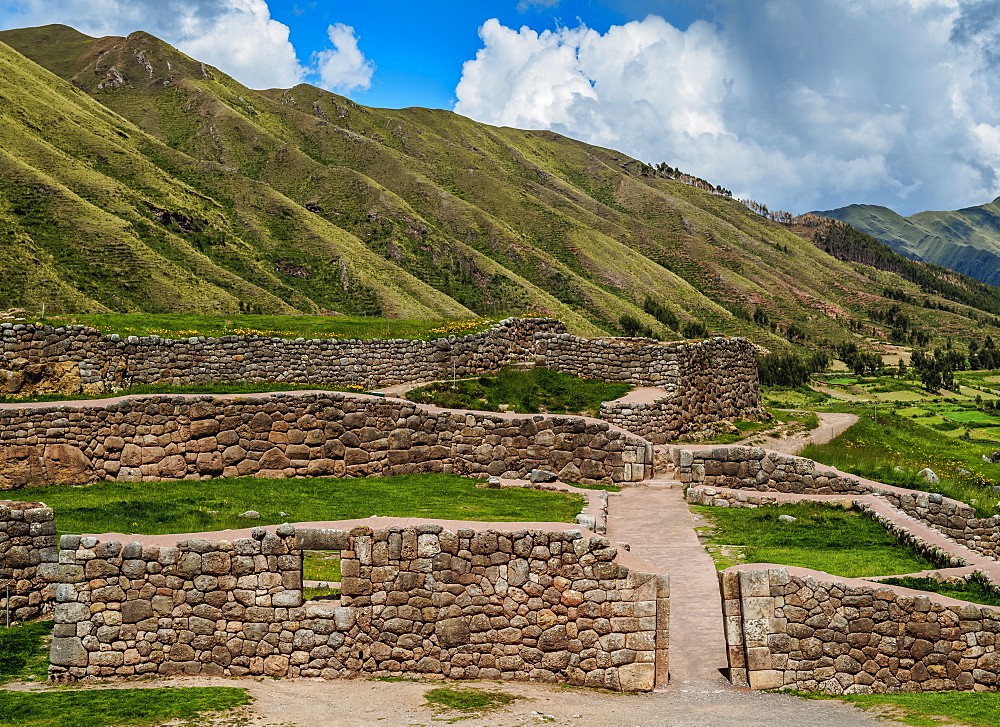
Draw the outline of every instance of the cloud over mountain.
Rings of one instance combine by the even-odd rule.
[[[598,32],[581,25],[539,33],[527,27],[515,29],[489,19],[480,30],[483,47],[465,66],[456,93],[456,111],[490,123],[552,130],[627,152],[652,162],[665,161],[772,205],[802,212],[824,203],[870,201],[906,210],[974,204],[997,195],[1000,158],[996,40],[1000,33],[1000,16],[995,2],[943,0],[885,0],[876,4],[844,0],[771,0],[764,4],[719,0],[712,22],[700,20],[681,30],[656,15]],[[653,12],[663,0],[644,3]]]
[[[307,67],[301,63],[290,40],[288,26],[274,19],[265,0],[132,0],[123,3],[118,0],[20,0],[12,7],[4,8],[3,18],[7,27],[63,23],[93,36],[126,35],[137,30],[143,30],[162,38],[187,54],[217,67],[253,88],[288,87],[304,81],[312,74],[318,77],[319,85],[332,90],[364,87],[370,80],[373,67],[358,47],[353,28],[338,23],[329,27],[329,35],[334,48],[316,53],[316,67]]]

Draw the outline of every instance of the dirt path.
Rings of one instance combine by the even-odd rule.
[[[666,480],[641,487],[625,489],[609,502],[608,536],[614,544],[623,541],[629,543],[633,554],[651,563],[655,572],[670,574],[670,689],[691,688],[716,690],[730,687],[721,670],[728,668],[723,630],[723,618],[716,569],[711,557],[697,539],[694,522],[679,482]]]
[[[850,413],[816,413],[819,420],[819,427],[795,437],[781,438],[763,437],[759,435],[750,437],[735,444],[739,445],[746,445],[750,444],[789,455],[796,455],[809,444],[825,444],[837,437],[858,421],[858,416]]]
[[[809,701],[790,696],[731,690],[678,689],[673,691],[631,695],[526,683],[464,682],[460,684],[426,681],[381,682],[373,680],[273,679],[236,679],[191,677],[98,685],[100,689],[210,686],[246,688],[254,700],[253,705],[230,718],[211,722],[219,727],[365,727],[376,725],[435,727],[459,717],[461,727],[528,727],[545,724],[566,727],[878,727],[886,727],[852,707],[835,701]],[[499,710],[464,718],[462,713],[436,710],[425,702],[426,692],[439,687],[500,691],[518,697],[514,703]],[[10,684],[0,689],[35,690],[38,684]]]

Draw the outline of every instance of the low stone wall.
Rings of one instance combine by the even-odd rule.
[[[760,411],[759,381],[752,343],[738,338],[663,344],[644,339],[589,339],[570,336],[559,320],[511,318],[479,334],[428,341],[392,340],[290,340],[249,336],[203,337],[176,340],[147,337],[105,336],[82,326],[55,328],[5,322],[0,325],[0,394],[80,393],[119,390],[137,384],[162,383],[179,386],[226,382],[256,382],[331,385],[370,389],[402,383],[426,381],[493,372],[510,363],[535,359],[541,365],[571,374],[644,386],[663,386],[669,394],[662,400],[644,405],[604,405],[601,417],[659,444],[718,420],[755,417]]]
[[[514,679],[565,683],[627,691],[648,691],[667,676],[668,594],[667,577],[633,572],[613,561],[617,553],[604,538],[584,538],[577,532],[443,530],[435,525],[377,530],[362,527],[349,531],[300,530],[284,524],[273,535],[258,527],[250,538],[230,542],[184,541],[173,547],[152,547],[64,535],[50,674],[54,680],[91,680],[147,674],[248,675],[323,677],[441,675],[451,678]],[[341,550],[343,596],[340,602],[301,600],[303,548]]]
[[[675,449],[673,453],[679,479],[688,485],[805,494],[845,494],[854,495],[875,494],[906,514],[924,523],[966,547],[994,558],[1000,554],[1000,516],[979,519],[971,506],[936,494],[870,484],[835,472],[818,470],[815,462],[806,458],[788,456],[754,447],[719,447],[702,450]]]
[[[786,688],[834,693],[870,693],[957,690],[996,691],[1000,682],[1000,654],[997,650],[997,635],[1000,631],[1000,610],[955,602],[893,587],[854,581],[842,581],[821,573],[809,575],[799,569],[738,567],[720,573],[731,678],[734,684],[759,689]]]
[[[4,619],[9,611],[11,620],[23,621],[39,617],[50,610],[53,601],[58,555],[53,511],[42,503],[5,501],[0,500],[0,619]]]
[[[451,336],[433,341],[389,340],[291,340],[253,336],[195,337],[177,340],[148,337],[103,335],[91,328],[76,326],[55,328],[5,322],[0,325],[0,394],[13,394],[99,392],[139,384],[164,383],[180,386],[219,382],[280,382],[372,388],[413,381],[425,381],[494,371],[513,361],[530,360],[534,354],[536,332],[565,332],[565,325],[556,319],[509,319],[484,332],[461,337]]]
[[[677,343],[659,343],[644,339],[585,339],[569,335],[542,332],[537,335],[537,364],[569,374],[609,381],[621,381],[643,387],[663,387],[667,393],[662,399],[648,403],[606,403],[601,406],[599,417],[658,444],[671,441],[682,434],[721,420],[752,419],[761,414],[758,372],[752,343],[740,338],[715,338],[707,340]]]
[[[264,477],[328,476],[359,477],[430,472],[523,478],[535,467],[557,472],[564,480],[586,483],[618,483],[639,481],[652,475],[652,447],[642,439],[578,417],[538,416],[523,419],[513,416],[429,411],[419,405],[398,400],[333,392],[314,394],[282,394],[241,397],[177,396],[135,397],[112,403],[83,402],[79,404],[0,410],[0,488],[57,482],[79,483],[100,480],[130,481],[253,475]]]

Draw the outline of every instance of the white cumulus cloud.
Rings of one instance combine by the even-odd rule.
[[[457,90],[455,111],[492,124],[552,130],[626,152],[650,162],[665,161],[765,203],[798,212],[858,202],[883,203],[905,212],[983,203],[997,195],[1000,160],[999,14],[995,0],[811,0],[771,0],[759,3],[716,0],[716,14],[680,30],[655,14],[599,33],[583,26],[539,33],[527,27],[515,29],[489,19],[480,30],[483,47],[465,66]]]
[[[345,92],[357,89],[363,90],[370,87],[375,67],[373,62],[365,57],[359,47],[359,40],[353,28],[341,23],[328,26],[328,36],[334,48],[315,53],[313,59],[314,66],[321,79],[324,88]]]

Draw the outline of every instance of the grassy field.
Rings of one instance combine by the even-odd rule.
[[[210,713],[227,712],[250,703],[246,690],[234,687],[188,687],[180,688],[93,689],[37,692],[0,691],[0,724],[22,727],[82,727],[147,726],[169,724],[181,725],[206,724],[202,720]]]
[[[504,370],[496,375],[430,385],[409,391],[406,395],[409,400],[448,408],[493,411],[515,411],[521,413],[595,414],[601,403],[621,397],[633,389],[632,385],[621,383],[609,383],[536,368],[528,371]]]
[[[945,727],[949,726],[980,727],[1000,727],[1000,693],[954,692],[929,692],[925,693],[912,693],[834,696],[799,693],[801,697],[813,699],[837,699],[854,705],[867,711],[875,711],[885,718],[915,727]]]
[[[224,478],[208,481],[139,482],[135,483],[104,482],[84,487],[54,486],[30,489],[30,496],[53,507],[61,532],[160,534],[234,529],[281,523],[365,518],[374,515],[484,521],[542,521],[571,522],[584,505],[582,496],[514,488],[495,490],[476,487],[477,480],[450,475],[422,474],[374,478],[332,478],[290,479]],[[237,517],[246,510],[257,510],[262,518],[253,520]]]
[[[12,681],[45,681],[47,675],[48,661],[47,638],[53,627],[52,621],[34,622],[8,628],[0,627],[0,684]]]
[[[1000,513],[1000,495],[991,489],[1000,477],[1000,465],[982,461],[994,448],[988,445],[966,441],[922,424],[920,418],[914,419],[889,409],[880,409],[877,423],[871,410],[854,408],[854,412],[860,416],[859,422],[828,444],[807,446],[800,455],[854,474],[888,484],[938,493],[971,504],[982,516]],[[931,484],[916,474],[925,467],[932,469],[940,478],[940,483]]]
[[[900,543],[878,523],[855,512],[814,503],[798,503],[752,509],[738,508],[694,507],[711,525],[703,534],[720,570],[739,563],[771,563],[809,568],[844,577],[859,577],[908,573],[933,568],[934,564]],[[784,522],[777,520],[782,514],[797,518],[794,522]]]
[[[303,559],[303,576],[305,580],[309,580],[329,582],[339,582],[341,578],[341,573],[339,552],[321,551],[305,551]]]
[[[147,384],[132,386],[116,391],[93,394],[45,394],[22,398],[0,396],[0,403],[37,403],[57,401],[70,401],[103,399],[111,397],[142,395],[197,394],[247,394],[288,391],[315,390],[353,392],[363,391],[364,387],[354,385],[330,386],[311,384],[271,383],[215,383],[214,384],[187,386],[175,386],[156,384]]]
[[[973,579],[961,584],[943,583],[929,577],[882,578],[879,582],[912,589],[932,592],[955,599],[992,606],[1000,607],[1000,596],[996,589],[983,580]]]
[[[315,339],[413,339],[430,340],[451,335],[464,335],[484,330],[497,322],[499,318],[445,319],[395,319],[374,317],[297,315],[206,315],[182,314],[107,313],[46,316],[33,322],[58,327],[68,325],[89,325],[108,335],[135,336],[156,336],[175,339],[196,336],[218,337],[235,335],[272,337],[290,339],[300,338]]]

